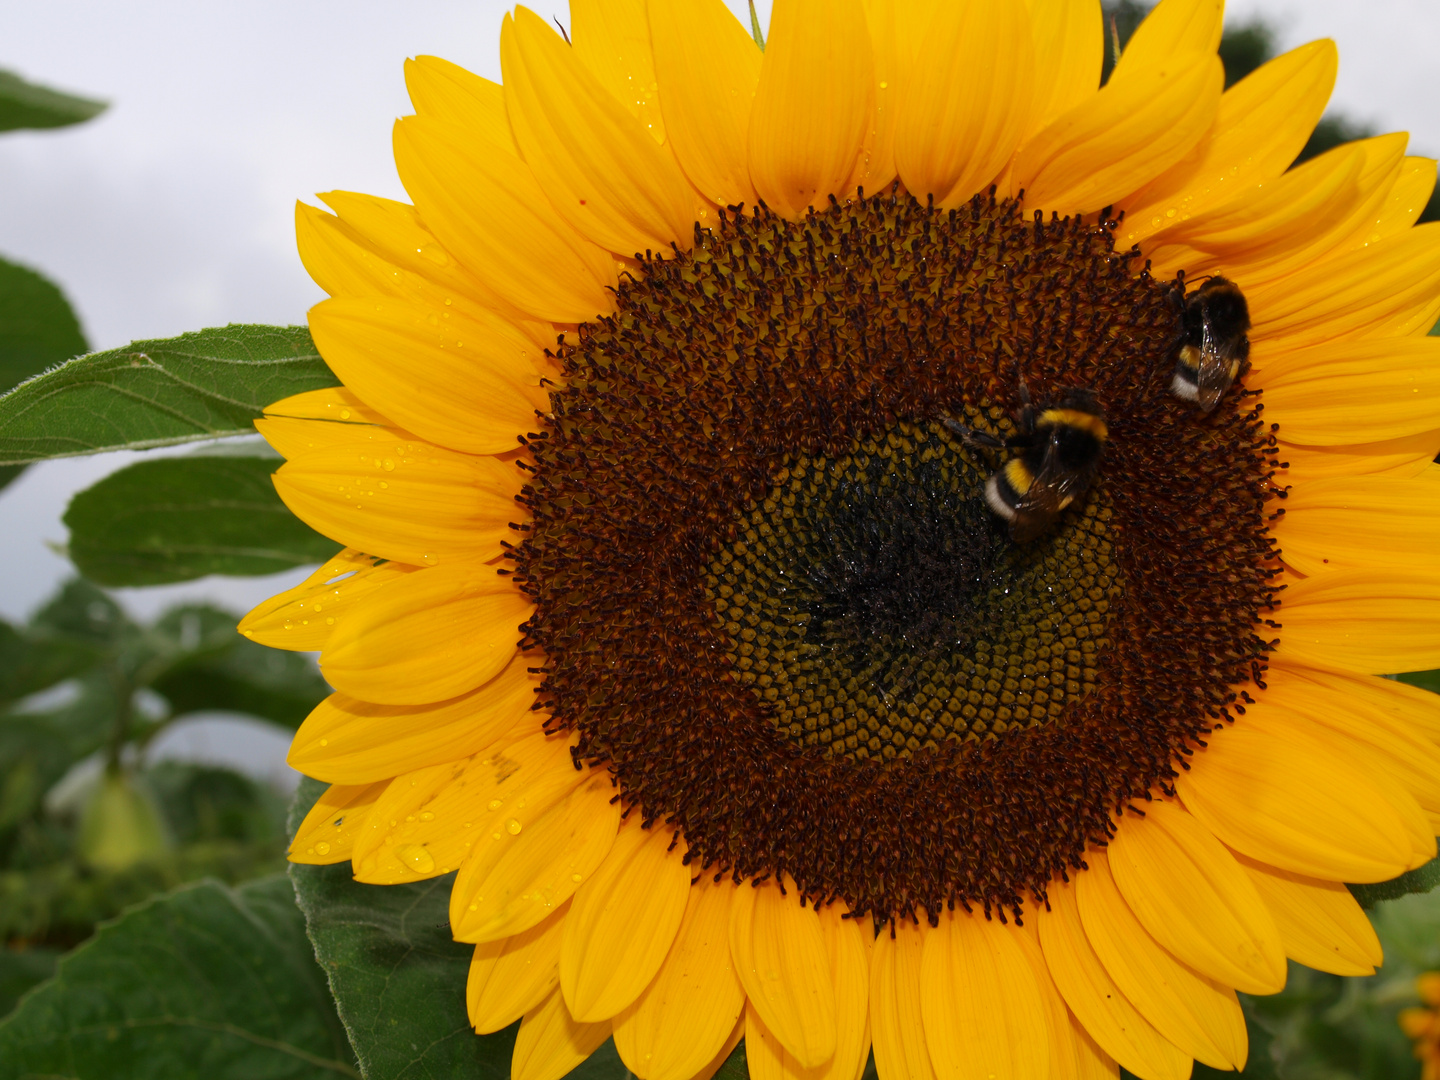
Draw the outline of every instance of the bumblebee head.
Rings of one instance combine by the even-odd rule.
[[[1093,390],[1089,388],[1077,388],[1067,388],[1061,402],[1061,408],[1074,410],[1092,415],[1103,419],[1105,410],[1100,406]]]

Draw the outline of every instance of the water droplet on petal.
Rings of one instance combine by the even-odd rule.
[[[396,849],[396,854],[399,859],[415,872],[421,874],[429,873],[435,869],[435,863],[434,858],[423,845],[402,845]]]
[[[328,842],[320,841],[314,847],[313,851],[317,854],[321,856],[327,855],[330,851],[331,847]]]
[[[489,801],[486,807],[492,811],[499,808],[502,804],[502,800],[498,798]]]
[[[512,818],[506,823],[506,828],[509,833],[513,835],[518,834],[522,828],[521,822],[518,819]]]
[[[421,822],[434,820],[435,814],[429,811],[424,811],[419,815],[419,819]]]

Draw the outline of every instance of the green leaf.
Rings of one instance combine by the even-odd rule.
[[[0,705],[28,696],[78,674],[95,663],[100,655],[92,646],[68,639],[46,639],[21,632],[0,620]]]
[[[275,875],[235,889],[210,881],[187,887],[134,908],[61,960],[56,978],[31,992],[10,1017],[0,1024],[0,1080],[40,1075],[90,1080],[204,1077],[208,1080],[353,1077],[357,1075],[325,988],[324,979],[305,940],[303,922],[284,875]]]
[[[111,647],[139,632],[113,599],[90,583],[78,578],[67,581],[55,596],[44,605],[31,619],[30,628],[32,632],[55,637],[68,638],[100,648]]]
[[[343,1023],[367,1080],[399,1078],[508,1078],[516,1026],[486,1038],[474,1034],[465,1011],[465,986],[473,947],[451,941],[448,924],[448,896],[454,874],[413,884],[384,886],[355,883],[348,864],[329,866],[292,866],[290,872],[315,952],[325,970]]]
[[[1363,907],[1372,908],[1381,901],[1393,900],[1412,893],[1428,893],[1440,884],[1440,857],[1416,869],[1407,872],[1392,880],[1373,884],[1348,884],[1347,887]]]
[[[19,997],[32,987],[54,975],[59,954],[58,950],[43,948],[32,948],[23,950],[0,949],[0,1019],[14,1008]]]
[[[308,656],[268,648],[237,636],[224,654],[174,668],[150,685],[168,700],[176,716],[199,711],[225,711],[245,713],[294,730],[330,691]]]
[[[293,515],[276,494],[270,475],[280,462],[271,459],[198,455],[140,462],[112,474],[74,497],[63,519],[71,531],[68,554],[80,572],[92,581],[109,586],[153,585],[194,579],[210,574],[255,575],[275,573],[298,565],[323,562],[341,549],[339,544],[317,533]]]
[[[176,339],[137,342],[127,347],[79,357],[26,382],[0,398],[0,466],[119,449],[139,449],[253,433],[252,421],[261,415],[265,405],[293,394],[339,384],[317,353],[306,328],[234,325],[186,334]]]
[[[6,390],[51,366],[86,352],[88,347],[75,315],[60,288],[35,271],[0,258],[0,391]]]
[[[53,128],[75,124],[92,118],[108,106],[105,102],[78,97],[29,82],[12,72],[0,71],[0,131]]]
[[[359,884],[352,879],[349,865],[315,866],[292,864],[290,873],[310,937],[366,1080],[438,1078],[507,1080],[517,1024],[491,1036],[477,1036],[469,1024],[465,1002],[465,988],[473,947],[453,942],[448,929],[448,896],[454,874],[412,884],[387,886]],[[291,833],[326,785],[307,779],[302,782],[291,810]]]

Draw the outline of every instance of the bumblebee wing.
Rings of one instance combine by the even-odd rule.
[[[1016,502],[1010,530],[1012,539],[1020,543],[1026,542],[1043,532],[1067,506],[1087,490],[1097,470],[1098,465],[1079,470],[1065,468],[1061,465],[1058,434],[1052,433],[1048,440],[1040,466],[1028,488]]]
[[[1223,337],[1214,333],[1210,320],[1206,317],[1202,323],[1199,366],[1197,372],[1198,402],[1202,413],[1208,413],[1216,407],[1238,372],[1242,359],[1241,344],[1245,338],[1238,335]]]

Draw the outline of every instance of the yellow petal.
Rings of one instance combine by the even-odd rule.
[[[1440,742],[1440,695],[1384,677],[1291,666],[1282,661],[1273,663],[1272,670],[1284,669],[1286,673],[1299,676],[1340,697],[1350,708],[1379,722],[1384,722],[1400,730],[1417,734],[1433,742]]]
[[[1173,232],[1169,228],[1146,244],[1154,273],[1167,276],[1182,268],[1191,276],[1222,271],[1253,292],[1307,270],[1316,262],[1341,253],[1348,238],[1383,207],[1403,168],[1404,135],[1389,135],[1345,144],[1315,158],[1266,186],[1271,193],[1253,205],[1250,196],[1243,196],[1198,217],[1228,227],[1230,234],[1213,243],[1196,241],[1197,247],[1161,242]],[[1285,208],[1285,190],[1313,181],[1324,182],[1320,189]],[[1359,169],[1350,184],[1345,178],[1357,161]],[[1273,231],[1273,241],[1266,243],[1258,238]]]
[[[847,186],[861,187],[868,195],[880,193],[896,179],[894,146],[899,108],[899,92],[902,65],[913,70],[912,57],[902,59],[898,42],[902,0],[863,0],[872,53],[875,106],[856,168]]]
[[[1117,248],[1125,248],[1172,224],[1246,193],[1256,184],[1278,177],[1290,167],[1321,115],[1333,87],[1339,58],[1332,40],[1310,42],[1268,62],[1223,93],[1213,126],[1186,157],[1122,202],[1127,214],[1117,234]]]
[[[657,143],[666,142],[666,130],[657,88],[657,81],[645,0],[575,0],[570,5],[570,38],[574,52],[596,79],[632,115]]]
[[[524,332],[534,362],[541,361],[540,349],[554,342],[554,325],[535,322],[471,277],[456,272],[457,266],[415,218],[413,207],[384,200],[362,201],[360,219],[381,232],[380,240],[371,239],[346,220],[297,202],[296,228],[298,250],[310,276],[333,297],[399,298],[422,306],[440,316],[459,313],[487,324],[498,319],[510,330]],[[401,242],[409,242],[409,250],[393,250]],[[349,198],[362,198],[347,196],[340,204],[350,208]],[[436,260],[443,257],[446,266],[436,266]]]
[[[658,974],[636,1001],[614,1018],[614,1035],[617,1051],[631,1071],[647,1080],[687,1080],[703,1070],[724,1046],[744,1012],[744,992],[733,969],[728,936],[730,909],[735,887],[727,878],[716,884],[711,873],[703,873],[689,891],[684,915],[674,942]]]
[[[964,203],[993,180],[1009,160],[1029,124],[1035,56],[1028,13],[1022,0],[978,0],[940,5],[926,28],[914,69],[902,82],[895,139],[895,158],[900,177],[910,192],[923,202],[932,194],[938,206],[954,207]]]
[[[350,445],[357,437],[371,439],[378,437],[410,439],[417,437],[394,425],[367,424],[329,419],[317,420],[281,416],[267,415],[254,422],[256,429],[271,447],[289,461],[320,449]]]
[[[1014,165],[1014,186],[1024,189],[1026,206],[1064,213],[1095,213],[1181,160],[1210,128],[1216,114],[1223,85],[1223,68],[1217,56],[1199,55],[1182,59],[1177,56],[1168,66],[1138,68],[1123,77],[1118,70],[1093,98],[1059,117],[1021,146]]]
[[[1296,485],[1334,477],[1393,476],[1409,479],[1420,477],[1429,469],[1440,448],[1440,429],[1432,429],[1415,434],[1380,442],[1327,446],[1306,446],[1280,439],[1279,467],[1272,482],[1277,485]]]
[[[467,834],[473,830],[474,842],[451,889],[449,911],[452,937],[477,943],[505,935],[484,935],[482,921],[492,913],[484,888],[493,875],[498,860],[505,860],[512,849],[531,850],[536,825],[550,814],[584,784],[592,787],[583,800],[592,807],[595,794],[591,781],[598,777],[608,780],[607,770],[576,769],[572,753],[577,736],[536,732],[496,752],[478,756],[465,777],[466,783],[450,819],[460,820]],[[596,842],[607,847],[614,837],[606,838],[602,831]],[[527,928],[546,913],[523,923]]]
[[[573,1013],[581,1017],[610,1019],[636,1000],[655,976],[676,937],[687,904],[691,873],[683,861],[683,844],[669,851],[674,832],[659,821],[651,828],[643,828],[637,811],[622,827],[607,858],[579,887],[565,931],[560,962],[561,987]]]
[[[577,1067],[599,1048],[612,1033],[609,1020],[591,1023],[576,1021],[568,1010],[563,996],[557,989],[538,1007],[525,1015],[516,1038],[511,1065],[511,1080],[559,1080]]]
[[[1145,804],[1145,818],[1125,816],[1108,848],[1110,867],[1119,890],[1137,919],[1168,952],[1203,974],[1248,993],[1269,994],[1283,989],[1286,978],[1285,958],[1275,925],[1257,892],[1224,846],[1199,822],[1174,803],[1158,800]]]
[[[745,1035],[746,1025],[746,1014],[743,1010],[726,1042],[712,1060],[699,1072],[694,1075],[690,1080],[711,1080],[729,1058]]]
[[[471,317],[460,311],[382,298],[338,298],[324,301],[309,311],[309,324],[319,350],[336,373],[366,400],[383,401],[390,417],[417,435],[448,448],[476,454],[497,454],[516,449],[519,436],[538,427],[536,411],[548,409],[548,393],[539,386],[540,377],[531,360],[539,351],[529,339],[498,316]]]
[[[802,1069],[820,1066],[834,1055],[837,1045],[837,1024],[829,961],[820,920],[813,907],[804,906],[793,882],[785,879],[785,894],[773,878],[757,886],[740,888],[731,907],[730,942],[737,973],[749,999],[768,1030],[773,1033]]]
[[[1364,911],[1344,884],[1301,875],[1262,863],[1239,853],[1235,854],[1275,919],[1287,956],[1301,964],[1337,975],[1356,976],[1372,975],[1383,958],[1381,945]]]
[[[316,802],[300,825],[290,846],[288,860],[296,863],[322,865],[343,861],[351,857],[356,839],[371,809],[390,782],[386,780],[371,784],[351,785],[331,785]]]
[[[1360,223],[1355,233],[1341,245],[1345,250],[1357,249],[1404,232],[1414,225],[1427,205],[1435,187],[1437,178],[1436,160],[1429,158],[1410,156],[1403,159],[1400,172],[1385,201],[1373,217]]]
[[[563,920],[570,907],[568,900],[542,922],[520,934],[498,941],[476,945],[467,980],[467,1011],[476,1033],[489,1034],[508,1026],[539,1005],[558,987],[558,961]]]
[[[853,919],[848,917],[849,909],[843,901],[836,900],[819,911],[835,992],[837,1027],[836,1051],[825,1069],[823,1080],[860,1080],[871,1052],[871,1025],[869,1017],[869,981],[875,937],[873,922],[869,916]]]
[[[1087,1080],[1118,1076],[1116,1062],[1088,1036],[1070,1011],[1048,970],[1032,912],[1027,912],[1024,932],[1012,935],[1029,964],[1044,1007],[1049,1035],[1049,1071],[1051,1080]]]
[[[944,913],[925,941],[921,964],[921,1007],[926,1041],[936,1074],[942,1080],[981,1080],[1001,1076],[1046,1076],[1049,1072],[1050,1038],[1044,1003],[1030,965],[1015,937],[1025,932],[986,917],[978,911],[970,915],[957,908]]]
[[[332,191],[317,196],[337,214],[340,231],[357,246],[378,256],[382,263],[377,272],[389,266],[393,284],[405,295],[438,291],[460,303],[487,307],[517,324],[542,348],[553,344],[557,333],[554,325],[527,314],[470,274],[421,221],[415,208],[408,204],[359,193]],[[465,76],[494,87],[499,87],[466,72]],[[431,58],[420,58],[421,67],[426,67]]]
[[[1027,135],[1032,134],[1093,96],[1099,87],[1105,43],[1101,6],[1089,0],[1027,0],[1034,46],[1034,90]]]
[[[1333,880],[1363,882],[1389,880],[1409,865],[1411,849],[1405,823],[1391,804],[1356,767],[1315,740],[1297,738],[1287,729],[1269,728],[1245,719],[1210,736],[1207,747],[1195,755],[1190,768],[1175,781],[1185,807],[1228,846],[1267,863],[1298,873]]]
[[[1330,572],[1291,584],[1282,595],[1280,644],[1276,655],[1310,666],[1331,667],[1366,673],[1429,670],[1440,666],[1440,578],[1423,569],[1409,567]]]
[[[285,418],[392,426],[387,418],[362,401],[350,390],[342,385],[292,395],[265,407],[264,414],[267,418]]]
[[[1138,69],[1164,67],[1176,57],[1216,53],[1223,31],[1223,0],[1161,0],[1138,26],[1125,47],[1113,75],[1127,75]]]
[[[1126,904],[1114,882],[1105,853],[1091,850],[1085,854],[1089,868],[1077,875],[1076,898],[1086,937],[1117,986],[1166,1039],[1201,1061],[1218,1069],[1243,1069],[1248,1051],[1244,1020],[1234,991],[1200,974],[1172,956],[1150,936]]]
[[[521,626],[534,607],[508,578],[498,576],[491,567],[460,564],[432,568],[393,581],[376,590],[332,637],[320,661],[327,680],[339,690],[371,702],[399,705],[439,702],[464,694],[494,678],[512,659]]]
[[[1410,840],[1411,855],[1407,870],[1436,857],[1435,829],[1420,802],[1422,796],[1431,806],[1440,807],[1440,774],[1426,772],[1424,766],[1428,749],[1421,740],[1377,726],[1374,721],[1339,710],[1322,694],[1281,676],[1285,689],[1276,693],[1268,691],[1258,704],[1247,706],[1246,720],[1260,723],[1285,741],[1316,740],[1327,750],[1346,760],[1362,773],[1402,820]],[[1431,762],[1440,762],[1440,755],[1427,754]]]
[[[617,794],[607,771],[594,771],[553,810],[529,803],[505,819],[505,828],[493,828],[479,836],[465,867],[467,892],[470,897],[461,926],[452,929],[455,936],[474,941],[497,940],[526,930],[548,916],[558,905],[568,900],[595,872],[611,850],[619,824],[619,806],[611,801]]]
[[[564,323],[582,322],[613,310],[613,296],[606,291],[619,285],[614,257],[580,235],[560,217],[549,202],[528,165],[509,149],[484,139],[474,128],[413,116],[395,124],[394,149],[398,173],[428,227],[478,279],[520,309],[542,319]]]
[[[1262,181],[1227,201],[1186,215],[1177,223],[1160,230],[1151,238],[1156,264],[1166,264],[1163,255],[1167,245],[1185,245],[1222,260],[1241,260],[1250,255],[1305,243],[1316,231],[1323,229],[1358,199],[1358,180],[1367,157],[1364,146],[1339,147],[1278,176]]]
[[[411,205],[363,193],[332,191],[317,196],[334,210],[348,237],[361,247],[368,247],[382,262],[401,267],[440,286],[484,301],[488,292],[465,270],[421,221],[416,209]],[[329,274],[323,274],[328,279],[316,282],[333,295],[347,291],[345,279],[331,280]],[[378,267],[366,276],[366,288],[373,288],[385,271]],[[349,284],[358,284],[359,278],[349,277]],[[316,269],[329,267],[328,259]],[[356,274],[357,270],[349,269],[346,274]]]
[[[1265,418],[1279,423],[1286,441],[1311,445],[1363,441],[1380,441],[1426,432],[1436,427],[1435,411],[1431,404],[1440,394],[1440,338],[1392,338],[1328,343],[1258,360],[1264,375],[1256,380],[1264,390]]]
[[[346,424],[329,426],[337,429],[325,447],[300,455],[283,465],[274,475],[275,488],[289,509],[319,532],[378,557],[420,566],[460,559],[491,559],[501,555],[500,541],[516,537],[509,523],[525,521],[528,513],[514,501],[526,477],[513,463],[450,451],[385,428]]]
[[[386,786],[356,838],[352,859],[356,879],[370,884],[392,884],[437,876],[455,869],[475,840],[473,831],[456,829],[455,817],[474,817],[473,799],[469,797],[478,773],[485,770],[493,756],[488,754],[482,767],[479,755],[398,775]]]
[[[486,845],[496,831],[505,836],[520,823],[531,823],[593,774],[576,771],[568,759],[571,737],[536,734],[511,743],[499,743],[466,759],[417,770],[395,777],[381,796],[356,841],[352,857],[357,879],[376,884],[392,884],[445,873],[464,863],[470,866],[472,852]]]
[[[302,583],[259,604],[241,620],[237,628],[245,636],[269,647],[301,651],[322,650],[341,619],[366,596],[385,583],[411,573],[417,568],[401,563],[377,563],[372,557],[347,548],[323,565]],[[386,776],[395,775],[392,769]]]
[[[897,921],[892,930],[882,927],[874,945],[870,985],[870,1015],[877,1071],[884,1077],[904,1077],[908,1080],[934,1080],[935,1076],[923,1029],[920,972],[924,940],[930,929],[922,911],[919,922]]]
[[[748,149],[750,176],[757,193],[781,217],[799,218],[809,206],[825,207],[827,195],[845,196],[872,121],[875,91],[872,54],[861,0],[779,0],[772,12],[770,30],[750,119]],[[813,32],[823,24],[825,33]]]
[[[509,736],[518,739],[539,729],[545,714],[531,711],[540,679],[527,669],[537,664],[536,658],[518,652],[495,678],[468,694],[429,705],[378,705],[339,693],[330,695],[311,712],[294,736],[286,761],[298,771],[332,783],[361,783],[468,757]]]
[[[1068,1005],[1088,1033],[1110,1056],[1143,1080],[1189,1080],[1192,1058],[1161,1035],[1124,995],[1102,963],[1083,930],[1074,882],[1051,882],[1048,888],[1049,909],[1034,912],[1047,967]]]
[[[1440,300],[1440,223],[1429,223],[1362,249],[1329,258],[1298,279],[1289,277],[1246,290],[1253,321],[1252,340],[1282,339],[1286,349],[1297,349],[1336,340],[1403,335],[1434,323]]]
[[[500,32],[506,103],[517,145],[560,216],[581,236],[624,257],[645,251],[668,252],[674,242],[687,249],[692,241],[693,201],[689,188],[672,155],[660,147],[650,132],[609,92],[547,23],[525,7],[517,7],[513,19],[507,16]]]
[[[762,55],[748,32],[719,0],[652,0],[648,8],[659,97],[669,144],[693,186],[722,207],[741,203],[754,206],[758,198],[749,175],[747,148],[751,106],[759,79]]]
[[[869,973],[873,935],[869,918],[859,922],[844,917],[848,909],[841,901],[819,910],[830,965],[837,1021],[837,1043],[835,1053],[826,1061],[809,1069],[800,1065],[756,1012],[753,1003],[746,1007],[747,1057],[751,1080],[860,1080],[870,1051],[870,1026],[868,1017]]]
[[[422,55],[406,61],[404,67],[407,92],[418,115],[445,122],[470,126],[488,141],[517,154],[505,111],[503,89],[500,85],[438,57]]]
[[[1390,477],[1321,479],[1292,488],[1283,504],[1284,516],[1271,528],[1280,543],[1286,565],[1312,576],[1334,570],[1403,569],[1413,565],[1434,565],[1440,561],[1440,499],[1427,481]]]

